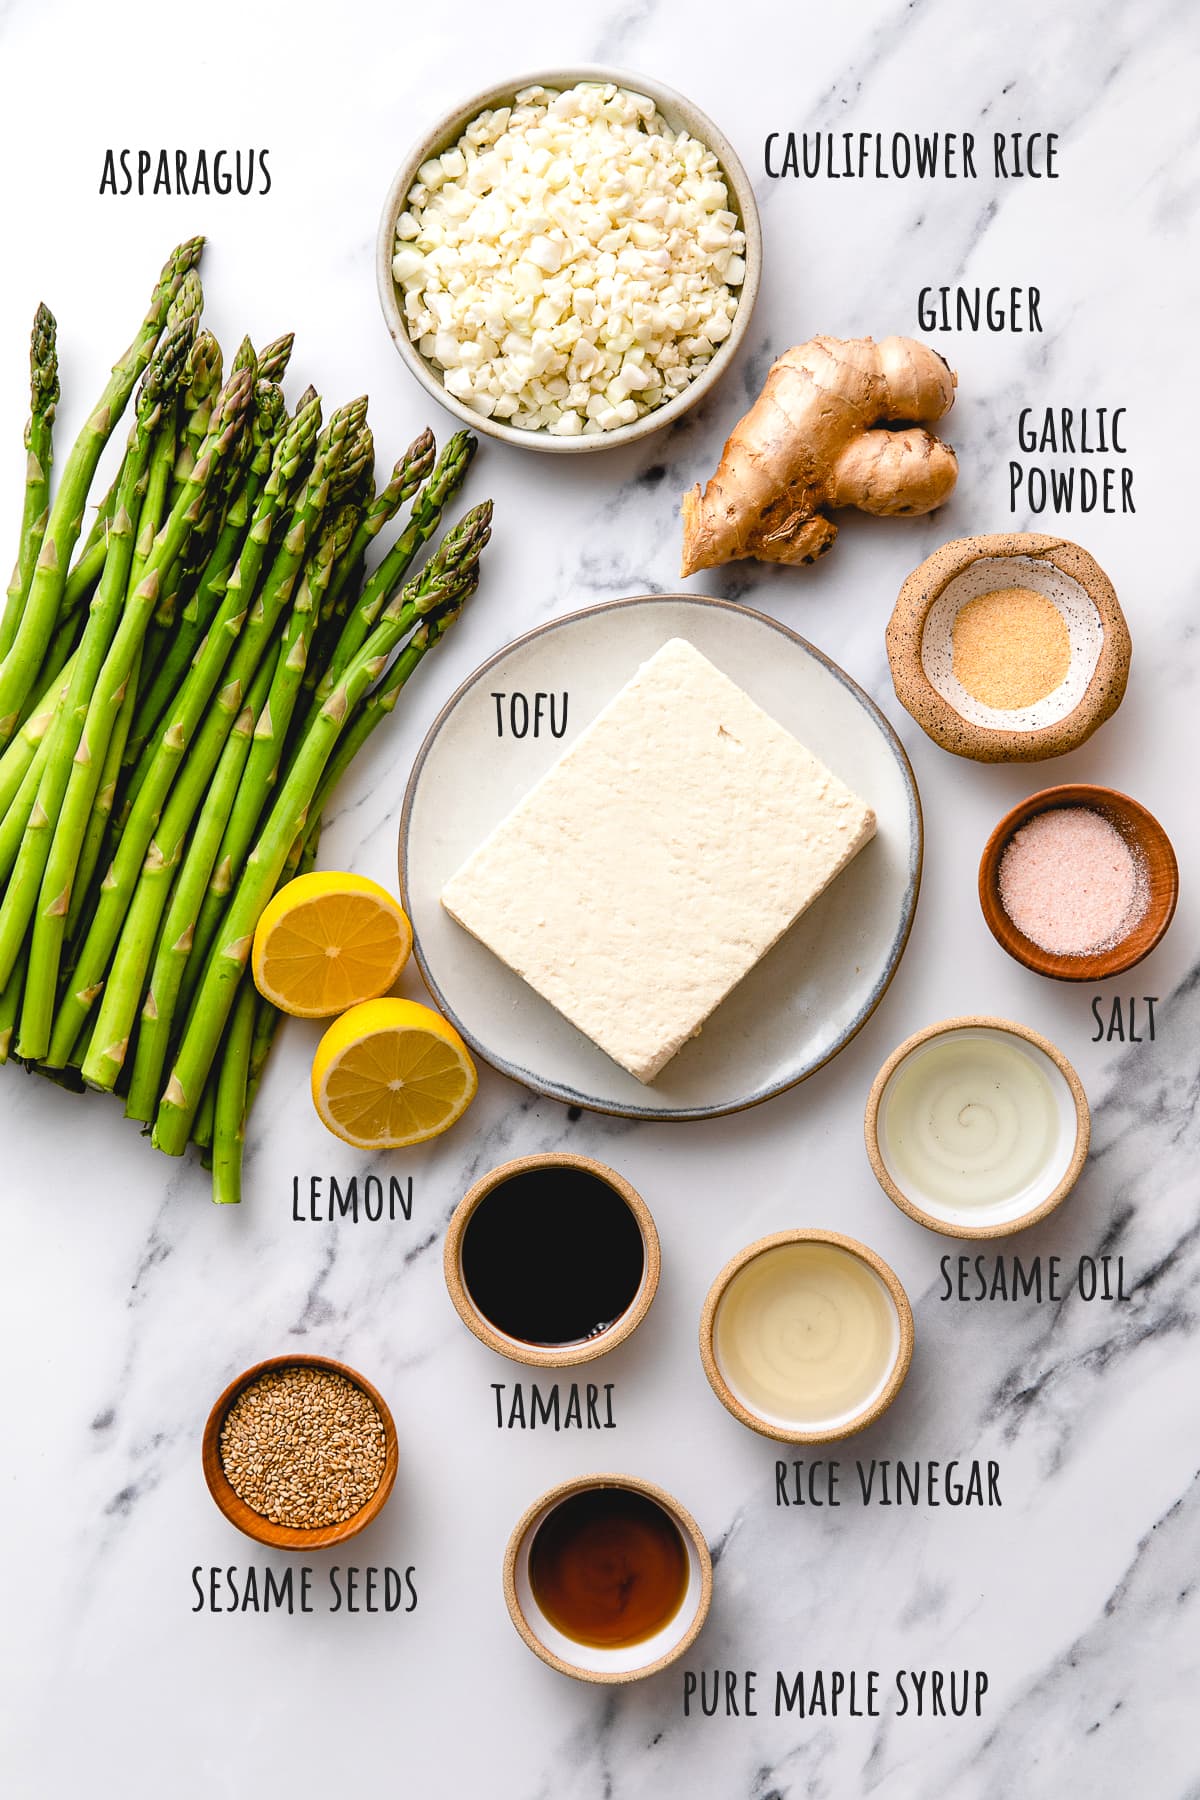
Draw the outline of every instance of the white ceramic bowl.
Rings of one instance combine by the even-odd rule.
[[[1062,1202],[1077,1180],[1086,1159],[1090,1138],[1090,1113],[1084,1089],[1074,1068],[1054,1045],[1028,1027],[992,1017],[965,1017],[941,1022],[915,1034],[898,1047],[879,1071],[868,1097],[865,1122],[867,1152],[877,1179],[896,1205],[924,1226],[942,1234],[970,1240],[1007,1236],[1044,1218]],[[889,1124],[889,1110],[900,1075],[948,1039],[964,1045],[978,1038],[993,1038],[1014,1048],[1043,1074],[1053,1099],[1055,1127],[1049,1151],[1033,1178],[1009,1197],[989,1203],[949,1202],[942,1196],[922,1190],[896,1161]]]
[[[628,445],[672,423],[702,398],[727,370],[748,327],[759,285],[762,254],[761,234],[753,189],[737,154],[715,124],[686,98],[665,85],[634,73],[593,65],[579,65],[566,69],[538,71],[498,83],[452,109],[411,151],[398,170],[383,206],[377,243],[377,287],[385,321],[402,359],[434,399],[472,429],[526,449],[576,454]],[[672,129],[685,129],[716,155],[744,234],[746,271],[730,333],[701,374],[673,400],[626,425],[607,432],[572,439],[554,436],[543,430],[526,430],[483,417],[446,390],[440,373],[412,342],[401,310],[392,273],[396,222],[424,162],[450,148],[479,113],[511,102],[518,91],[537,85],[563,90],[580,82],[611,82],[649,97]]]

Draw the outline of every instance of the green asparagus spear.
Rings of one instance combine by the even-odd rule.
[[[210,331],[203,329],[198,332],[190,354],[184,382],[182,418],[174,470],[174,499],[183,483],[189,478],[210,426],[213,405],[223,383],[223,359],[219,343]]]
[[[8,1061],[22,1000],[28,955],[27,949],[23,948],[8,981],[0,992],[0,1065]]]
[[[18,555],[0,624],[0,660],[5,656],[14,641],[48,518],[54,416],[60,395],[56,341],[56,321],[48,309],[40,303],[35,316],[30,349],[31,414],[25,432],[26,466],[26,487]]]
[[[85,830],[71,891],[66,930],[66,943],[73,942],[101,852],[115,799],[123,755],[136,706],[139,678],[145,652],[145,642],[135,652],[134,664],[120,694],[117,713],[112,726],[99,783]],[[164,515],[172,475],[176,440],[173,421],[165,418],[156,435],[146,496],[142,506],[130,583],[136,586],[142,577]]]
[[[93,609],[93,618],[103,629],[96,632],[85,656],[83,645],[75,663],[69,693],[56,715],[43,746],[41,779],[0,906],[0,987],[7,980],[19,953],[35,909],[78,743],[76,734],[87,711],[90,694],[114,632],[124,596],[132,552],[140,474],[135,468],[128,495],[123,495],[113,529],[108,569],[112,571],[109,582],[102,581]]]
[[[387,483],[369,503],[350,550],[352,565],[365,556],[382,529],[418,490],[432,470],[436,459],[436,444],[432,431],[425,427],[397,460]]]
[[[247,1119],[252,1109],[278,1029],[285,1015],[270,1002],[259,996],[256,1001],[254,1024],[248,1070],[246,1105]],[[0,1011],[3,1003],[0,999]]]
[[[71,556],[80,531],[86,498],[101,453],[135,385],[147,365],[184,278],[199,260],[204,240],[196,238],[176,249],[164,267],[144,320],[128,349],[119,359],[97,405],[68,456],[47,524],[22,616],[12,644],[0,667],[0,745],[10,738],[19,725],[23,705],[43,663],[66,582]]]
[[[373,732],[394,709],[402,689],[424,654],[435,645],[454,620],[477,586],[478,570],[451,604],[427,621],[423,632],[419,630],[410,645],[397,656],[375,688],[368,694],[348,725],[326,770],[313,809],[316,817],[323,813],[327,800]]]
[[[360,585],[366,556],[374,540],[403,504],[411,498],[432,468],[435,456],[435,445],[432,433],[427,428],[414,441],[395,465],[390,481],[365,507],[350,544],[339,559],[322,613],[322,617],[304,685],[310,692],[315,688],[339,638],[350,596]]]
[[[107,552],[107,537],[112,515],[110,511],[103,519],[94,539],[90,539],[69,573],[60,610],[60,617],[72,614],[90,597],[99,579]],[[115,504],[115,486],[113,496]]]
[[[416,492],[434,465],[436,446],[432,432],[425,428],[396,462],[388,483],[367,505],[330,594],[331,601],[337,599],[361,566],[376,537],[395,514]]]
[[[247,1119],[254,1104],[276,1035],[284,1017],[281,1011],[265,998],[258,996],[256,1000],[255,1015],[247,1082],[246,1109]],[[318,818],[303,837],[298,836],[281,875],[279,887],[300,874],[308,873],[315,865],[320,840],[320,822]]]
[[[193,946],[178,987],[168,998],[160,997],[160,1011],[174,1013],[177,1000],[186,1006],[198,981],[222,915],[235,869],[241,868],[250,849],[280,769],[308,655],[308,636],[314,620],[319,618],[332,571],[345,549],[353,525],[344,515],[336,515],[327,525],[301,585],[274,675],[268,705],[260,715],[237,805],[227,823],[195,927]],[[161,1062],[155,1072],[156,1082],[164,1070]]]
[[[214,1130],[215,1098],[218,1079],[218,1069],[214,1067],[197,1112],[192,1134],[192,1140],[200,1150],[202,1166],[211,1170],[211,1148]]]
[[[285,1015],[269,1001],[257,995],[248,1072],[246,1100],[246,1114],[247,1120],[253,1107],[277,1033]],[[315,866],[321,832],[319,817],[303,835],[296,838],[280,878],[280,888],[297,875],[309,872]]]
[[[104,844],[109,821],[113,810],[124,750],[136,702],[138,680],[144,646],[139,646],[124,687],[113,697],[117,707],[97,790],[85,829],[72,886],[67,918],[66,939],[69,955],[76,949],[80,923]]]
[[[255,1019],[255,990],[248,974],[243,978],[232,1012],[215,1090],[212,1144],[212,1199],[219,1204],[238,1204],[242,1197],[241,1180],[250,1060],[252,1051]]]
[[[67,691],[55,712],[44,742],[42,771],[35,800],[11,871],[0,907],[0,987],[8,980],[34,911],[73,764],[87,757],[87,739],[81,736],[94,689],[120,619],[133,560],[138,516],[146,485],[156,428],[180,374],[194,328],[187,318],[166,335],[149,369],[138,400],[137,416],[122,469],[105,571],[91,605],[84,637],[74,661]],[[52,989],[47,1002],[53,1007]]]
[[[240,342],[231,367],[231,372],[241,369],[248,369],[256,382],[259,374],[257,357],[250,339],[247,334]]]
[[[0,883],[9,884],[36,803],[38,791],[49,761],[49,751],[53,721],[51,727],[38,743],[18,789],[0,825]]]
[[[338,504],[352,499],[359,505],[358,495],[365,481],[372,483],[372,494],[361,499],[361,506],[365,507],[373,496],[374,444],[372,432],[364,420],[347,445],[338,473],[331,487],[330,504]]]
[[[103,502],[84,547],[69,572],[59,607],[54,636],[43,662],[35,688],[44,688],[61,665],[65,654],[74,647],[82,631],[81,616],[83,607],[92,597],[103,569],[119,479],[119,474]],[[22,711],[26,717],[31,709],[28,698]]]
[[[145,496],[142,502],[129,581],[135,588],[145,574],[153,551],[154,543],[166,514],[176,447],[176,435],[172,407],[164,403],[150,452]]]
[[[102,564],[107,538],[107,529],[114,513],[119,472],[95,510],[95,517],[68,578],[63,605],[78,604],[83,595],[82,584],[88,579],[83,570],[83,563],[98,555]]]
[[[320,403],[315,394],[309,404],[293,418],[274,452],[271,469],[232,573],[225,582],[218,609],[199,645],[193,664],[170,699],[144,748],[128,784],[123,808],[122,831],[175,720],[170,716],[191,707],[198,692],[211,690],[248,618],[258,627],[263,611],[256,598],[280,515],[287,517],[286,498],[317,436],[320,420]],[[288,552],[286,542],[271,563],[265,587],[287,598],[305,549],[303,541]]]

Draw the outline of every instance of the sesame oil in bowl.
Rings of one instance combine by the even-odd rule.
[[[1027,1027],[998,1018],[966,1017],[932,1025],[899,1045],[877,1075],[868,1098],[865,1121],[866,1149],[877,1180],[898,1207],[931,1230],[965,1239],[1005,1236],[1043,1218],[1065,1198],[1084,1167],[1090,1136],[1090,1113],[1080,1078],[1058,1048]]]
[[[1048,1076],[1037,1060],[1015,1041],[980,1033],[969,1037],[945,1036],[929,1041],[899,1067],[889,1088],[880,1145],[900,1184],[942,1208],[978,1208],[983,1215],[1017,1201],[1034,1190],[1054,1155],[1058,1134],[1058,1112]]]

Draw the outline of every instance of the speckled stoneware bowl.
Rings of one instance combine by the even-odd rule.
[[[541,70],[497,83],[451,109],[409,153],[390,186],[380,219],[376,258],[378,295],[388,330],[404,362],[432,397],[472,429],[525,449],[564,454],[579,454],[631,444],[674,422],[706,395],[729,367],[748,328],[758,290],[762,259],[762,238],[752,186],[735,151],[717,126],[685,97],[661,83],[630,72],[593,65],[578,65],[565,69]],[[684,129],[716,155],[745,239],[746,273],[730,332],[702,373],[674,400],[613,431],[570,439],[515,427],[480,415],[445,389],[439,370],[420,352],[409,336],[392,273],[396,223],[422,164],[452,147],[480,112],[511,103],[518,92],[533,85],[562,90],[581,82],[611,83],[648,96],[673,130]]]
[[[549,1666],[576,1679],[597,1684],[626,1684],[657,1673],[682,1656],[696,1640],[708,1616],[712,1595],[712,1561],[706,1540],[694,1518],[670,1493],[651,1483],[629,1475],[595,1474],[569,1480],[543,1494],[519,1520],[508,1541],[503,1570],[503,1585],[510,1618],[526,1645]],[[576,1641],[559,1631],[538,1605],[529,1576],[530,1551],[538,1529],[559,1504],[575,1495],[605,1488],[618,1488],[637,1493],[655,1502],[673,1520],[682,1538],[688,1561],[688,1585],[678,1611],[652,1638],[629,1646],[601,1647]]]
[[[655,1223],[643,1199],[623,1176],[597,1160],[563,1151],[523,1156],[496,1167],[476,1181],[456,1207],[446,1233],[443,1260],[444,1275],[451,1300],[464,1323],[480,1341],[506,1358],[533,1367],[570,1367],[597,1359],[626,1340],[646,1316],[657,1290],[661,1264],[660,1242]],[[475,1303],[463,1273],[462,1250],[467,1227],[478,1206],[496,1190],[524,1173],[550,1169],[584,1172],[600,1180],[621,1197],[636,1222],[643,1243],[643,1273],[635,1295],[621,1314],[603,1329],[582,1342],[559,1344],[534,1344],[505,1334]]]
[[[746,1246],[725,1264],[710,1287],[702,1311],[699,1336],[701,1360],[708,1380],[718,1399],[740,1423],[763,1436],[782,1442],[817,1445],[842,1440],[874,1424],[894,1401],[908,1374],[914,1347],[914,1323],[908,1296],[892,1268],[871,1248],[844,1234],[814,1229],[795,1229],[771,1234]],[[789,1422],[767,1416],[740,1396],[724,1370],[718,1346],[718,1321],[722,1305],[736,1277],[753,1261],[782,1247],[797,1244],[826,1244],[856,1259],[872,1272],[886,1294],[894,1320],[895,1334],[891,1364],[881,1388],[855,1412],[835,1421]]]
[[[1130,634],[1111,582],[1086,550],[1064,539],[1023,532],[964,538],[945,544],[917,568],[902,585],[885,637],[896,696],[930,738],[954,754],[986,762],[1036,761],[1064,754],[1085,741],[1118,708],[1125,693],[1131,655]],[[1067,625],[1071,660],[1066,677],[1050,694],[1018,711],[1009,712],[979,703],[958,681],[952,665],[952,631],[958,611],[971,600],[1010,586],[1028,587],[1049,599]]]

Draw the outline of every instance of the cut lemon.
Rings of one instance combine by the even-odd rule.
[[[317,1112],[329,1130],[352,1146],[367,1149],[406,1147],[440,1135],[458,1120],[476,1093],[478,1076],[467,1048],[453,1026],[430,1008],[409,1000],[385,997],[355,1006],[328,1028],[318,1047],[312,1069],[312,1093]]]
[[[403,909],[380,885],[355,874],[320,871],[303,875],[286,884],[269,903],[260,918],[253,942],[252,973],[259,992],[281,1010],[299,1017],[326,1017],[388,992],[412,951],[412,931]]]

